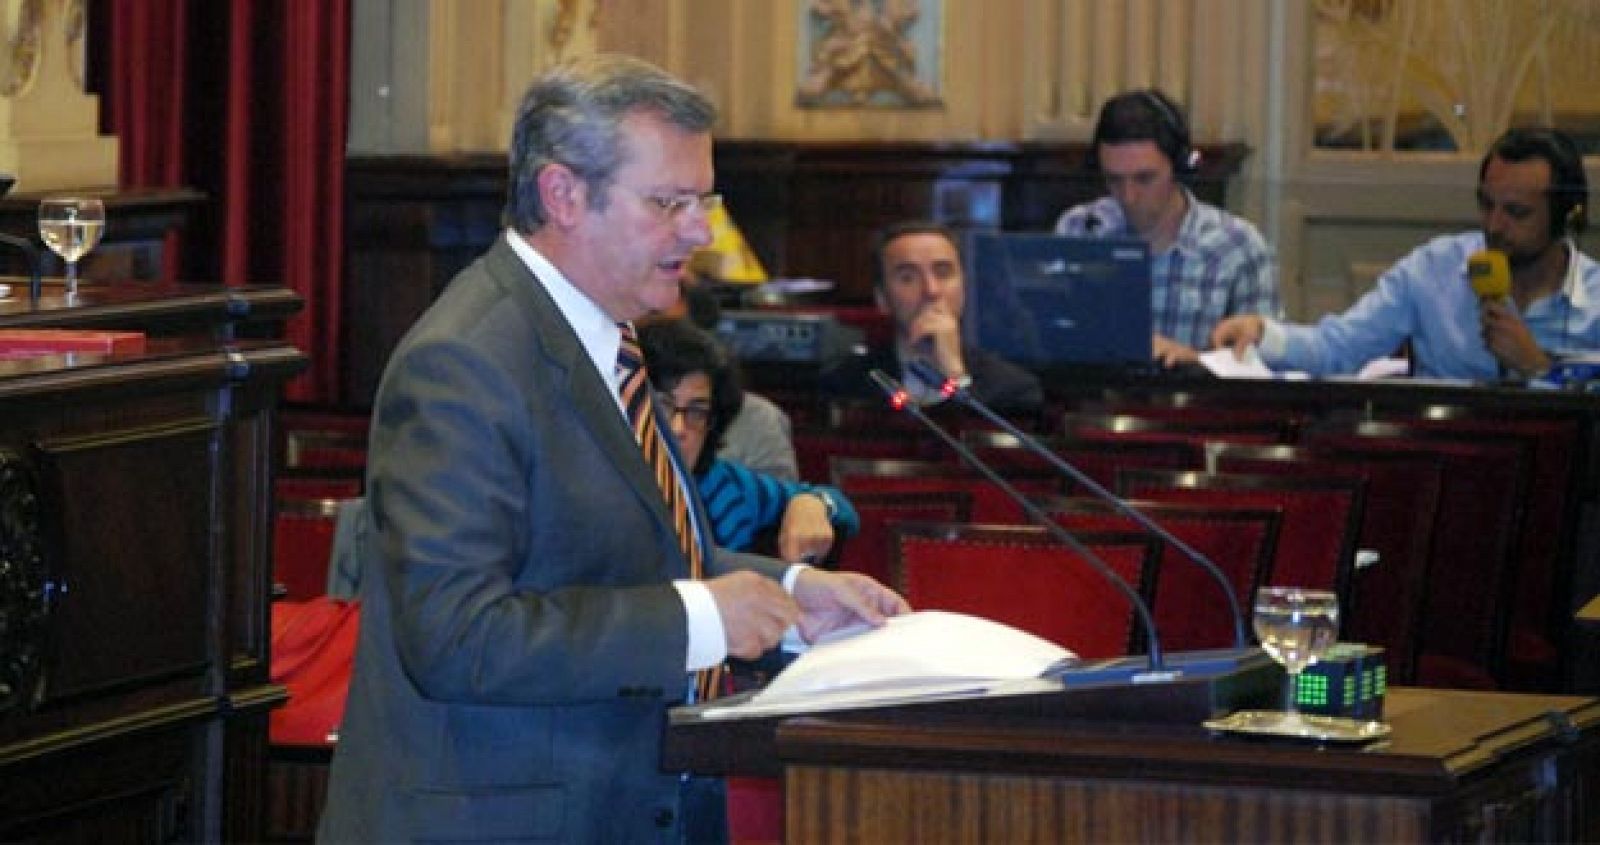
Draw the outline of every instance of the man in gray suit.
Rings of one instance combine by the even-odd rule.
[[[505,236],[452,283],[394,351],[376,398],[368,468],[369,554],[360,583],[362,629],[320,836],[329,841],[475,840],[649,841],[687,838],[677,777],[658,768],[665,708],[686,696],[689,672],[771,649],[792,625],[806,638],[861,620],[875,624],[908,608],[900,597],[871,579],[798,567],[703,546],[706,578],[694,581],[665,499],[622,408],[616,362],[626,322],[672,305],[687,255],[710,240],[706,214],[713,206],[712,105],[693,89],[639,60],[606,55],[559,67],[533,82],[520,108],[513,138]],[[698,526],[710,524],[689,490]]]

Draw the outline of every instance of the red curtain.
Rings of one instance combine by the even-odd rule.
[[[280,283],[301,294],[306,308],[286,326],[287,339],[312,357],[311,369],[288,386],[289,400],[330,403],[339,401],[339,353],[343,234],[343,180],[348,99],[350,0],[142,0],[136,3],[99,0],[91,6],[91,82],[101,94],[104,129],[118,137],[123,187],[195,187],[210,196],[212,211],[192,230],[181,274],[185,280],[219,280],[225,284]]]

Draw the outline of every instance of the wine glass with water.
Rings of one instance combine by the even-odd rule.
[[[1336,595],[1332,592],[1291,587],[1263,587],[1257,592],[1253,616],[1253,628],[1263,649],[1286,670],[1289,676],[1285,710],[1279,726],[1289,730],[1306,723],[1298,710],[1296,697],[1299,674],[1312,664],[1334,644],[1337,638],[1339,609]]]
[[[70,299],[76,296],[78,279],[78,262],[93,249],[100,239],[104,229],[105,215],[102,201],[96,198],[76,196],[55,196],[42,199],[38,213],[38,224],[41,238],[48,247],[64,260],[66,268],[66,295]]]

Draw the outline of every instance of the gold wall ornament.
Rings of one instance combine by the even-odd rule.
[[[0,96],[13,97],[24,92],[37,77],[42,53],[42,0],[7,0],[4,10],[5,40],[4,64],[0,64]]]
[[[801,54],[806,65],[797,86],[796,102],[803,106],[927,106],[940,104],[937,87],[942,9],[939,0],[927,0],[927,15],[919,0],[812,0],[803,10]]]
[[[0,172],[14,173],[18,179],[14,190],[31,192],[109,186],[117,184],[117,142],[114,136],[100,136],[98,98],[85,92],[82,81],[83,53],[86,37],[83,1],[77,0],[0,0],[6,32],[0,32],[0,42],[8,51],[0,61]]]
[[[1582,132],[1591,123],[1600,99],[1592,93],[1600,82],[1600,3],[1595,0],[1543,0],[1511,3],[1485,0],[1316,0],[1314,117],[1317,146],[1383,151],[1444,149],[1474,153],[1483,150],[1508,127],[1515,125],[1555,125]]]
[[[70,68],[74,81],[79,89],[87,90],[86,81],[86,33],[87,13],[85,7],[86,0],[67,0],[62,23],[64,39],[71,56]]]

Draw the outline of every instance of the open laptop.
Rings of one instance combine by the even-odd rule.
[[[973,233],[968,244],[969,266],[965,323],[968,341],[1022,365],[1037,369],[1090,366],[1144,368],[1151,365],[1151,288],[1150,259],[1147,244],[1137,239],[1075,238],[1049,233]]]

